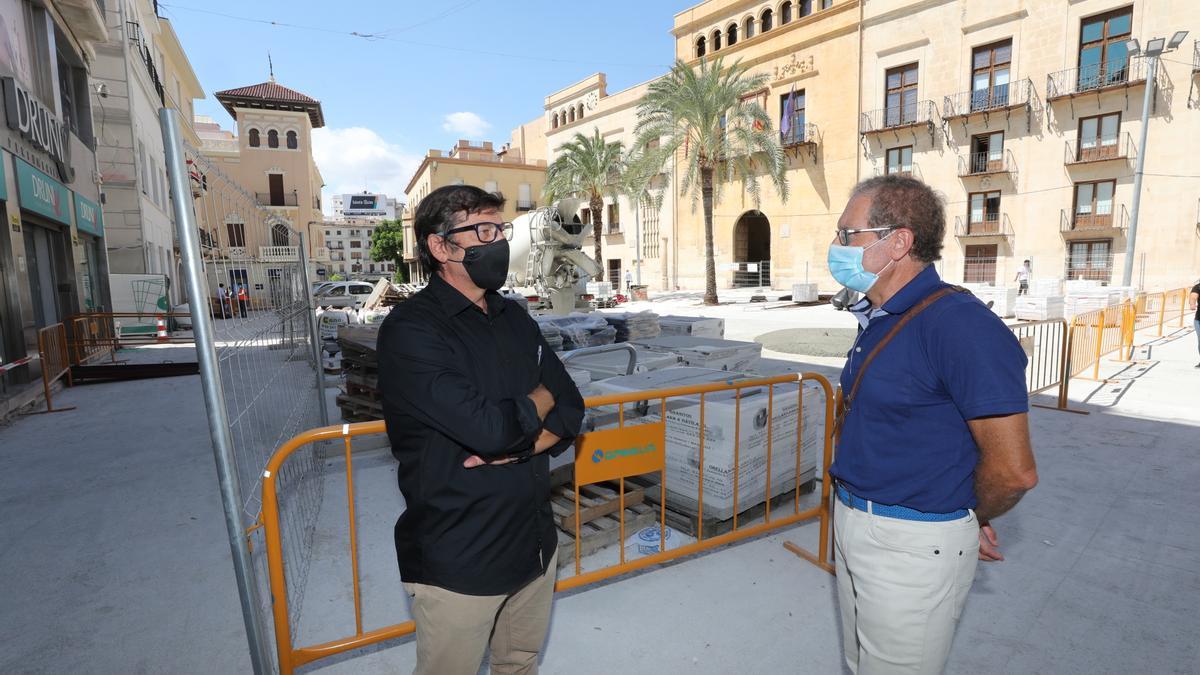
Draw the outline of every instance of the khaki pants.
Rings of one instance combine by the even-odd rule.
[[[545,573],[510,595],[476,596],[457,593],[435,586],[405,583],[404,587],[412,600],[412,613],[416,625],[417,665],[413,675],[477,675],[486,648],[490,646],[490,667],[493,674],[535,675],[538,670],[538,656],[546,637],[556,576],[558,554],[556,550]]]
[[[915,522],[875,515],[850,508],[835,499],[835,544],[838,594],[842,623],[845,660],[851,671],[860,675],[941,673],[948,657],[955,629],[975,575],[978,560],[979,528],[974,512],[959,520],[944,522]]]

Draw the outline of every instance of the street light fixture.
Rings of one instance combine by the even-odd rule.
[[[1155,37],[1148,41],[1143,55],[1147,61],[1147,71],[1141,119],[1140,138],[1134,184],[1134,193],[1128,234],[1126,240],[1126,253],[1123,272],[1122,285],[1131,287],[1136,246],[1136,240],[1144,166],[1147,153],[1148,118],[1156,80],[1156,72],[1160,56],[1177,48],[1187,36],[1188,31],[1177,31],[1172,36],[1169,43],[1163,37]],[[1138,39],[1131,39],[1126,42],[1128,52],[1133,56],[1141,51]]]

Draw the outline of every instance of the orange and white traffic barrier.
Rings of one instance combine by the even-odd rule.
[[[159,315],[156,322],[157,328],[157,340],[159,343],[168,341],[168,337],[165,318],[161,315]]]

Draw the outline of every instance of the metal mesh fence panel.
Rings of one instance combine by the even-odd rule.
[[[190,299],[191,312],[207,312],[212,318],[214,347],[231,437],[236,477],[242,501],[241,518],[248,535],[255,574],[256,600],[264,617],[271,614],[271,598],[267,584],[265,545],[259,527],[263,472],[271,456],[283,442],[302,431],[324,425],[323,388],[318,385],[320,371],[311,312],[311,289],[306,271],[305,241],[286,215],[261,204],[258,196],[245,190],[216,164],[192,147],[184,147],[198,230],[206,297]],[[282,466],[278,475],[283,543],[288,564],[285,569],[293,629],[300,613],[312,548],[313,535],[323,496],[323,458],[317,445],[295,454]]]

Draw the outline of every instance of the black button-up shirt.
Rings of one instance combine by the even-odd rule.
[[[563,453],[580,430],[584,411],[582,397],[560,361],[546,343],[535,321],[518,304],[490,291],[486,294],[487,313],[435,274],[426,288],[395,308],[383,323],[378,337],[379,379],[385,421],[393,454],[399,463],[398,482],[407,506],[393,529],[402,580],[432,585],[471,595],[510,594],[545,571],[558,542],[549,499],[548,456]],[[540,382],[552,393],[556,404],[543,423],[546,429],[563,439],[548,451],[523,462],[465,468],[462,463],[473,453],[489,460],[530,450],[543,426],[528,395]]]

